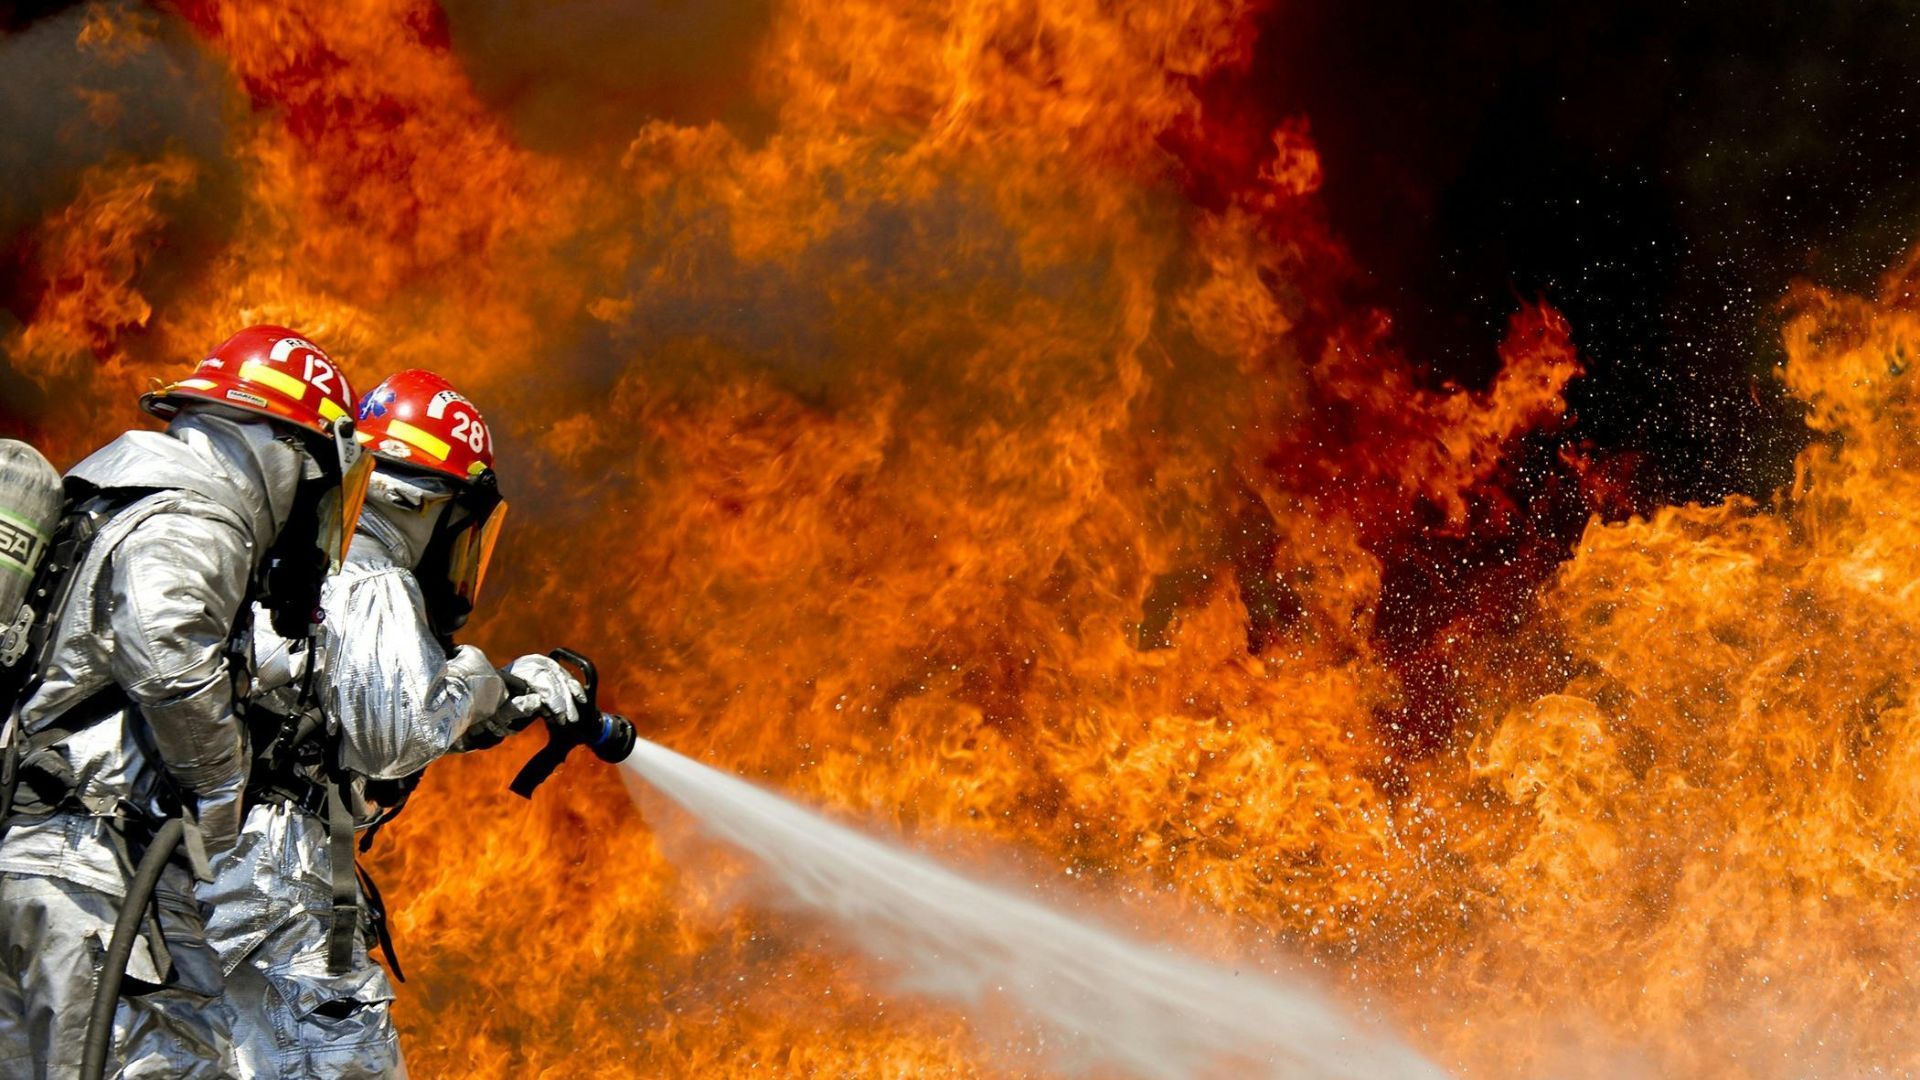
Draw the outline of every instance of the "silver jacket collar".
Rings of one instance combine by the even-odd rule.
[[[256,544],[271,545],[292,510],[298,486],[310,463],[302,452],[278,440],[278,431],[270,423],[239,421],[198,411],[187,411],[174,420],[166,433],[130,430],[75,466],[69,475],[103,488],[128,487],[178,489],[199,494],[234,512],[250,523]]]

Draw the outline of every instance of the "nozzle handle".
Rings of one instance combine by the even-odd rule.
[[[516,795],[530,800],[538,787],[548,779],[578,743],[564,739],[550,727],[548,743],[525,764],[510,784],[510,790]]]
[[[547,718],[548,743],[526,763],[510,784],[510,791],[530,800],[533,793],[566,759],[576,746],[590,746],[596,754],[610,761],[622,760],[633,749],[633,726],[622,717],[613,717],[601,713],[598,707],[599,680],[596,665],[581,653],[561,646],[548,655],[556,661],[578,669],[586,700],[580,710],[579,722],[568,725],[556,724],[551,716]],[[514,690],[510,681],[509,692],[523,692]]]
[[[598,715],[598,692],[599,682],[596,664],[588,658],[578,652],[565,647],[559,647],[549,653],[550,658],[558,662],[574,666],[582,676],[580,682],[585,692],[586,702],[581,712],[583,716]]]

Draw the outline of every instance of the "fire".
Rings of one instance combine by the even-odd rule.
[[[1616,525],[1593,525],[1543,601],[1561,629],[1572,675],[1563,691],[1515,710],[1472,746],[1472,774],[1519,816],[1486,850],[1489,928],[1466,956],[1478,985],[1506,996],[1536,1021],[1579,1001],[1597,1030],[1671,1033],[1631,1053],[1659,1070],[1748,1076],[1912,1070],[1909,973],[1904,959],[1913,823],[1913,707],[1907,673],[1912,628],[1905,610],[1916,509],[1911,432],[1916,401],[1904,365],[1916,342],[1910,267],[1891,276],[1877,301],[1803,289],[1793,297],[1785,378],[1824,437],[1801,456],[1793,485],[1766,508],[1736,498],[1719,507],[1678,507]],[[1536,1070],[1566,1048],[1515,1045],[1511,1064]]]
[[[1916,1069],[1904,910],[1920,829],[1911,655],[1917,404],[1907,373],[1920,339],[1906,271],[1873,300],[1798,292],[1784,376],[1820,436],[1778,498],[1593,520],[1575,551],[1540,555],[1509,475],[1530,440],[1551,440],[1578,366],[1569,324],[1544,302],[1518,311],[1486,386],[1436,385],[1395,346],[1389,315],[1352,302],[1354,271],[1315,200],[1325,176],[1305,117],[1261,118],[1232,100],[1256,30],[1252,3],[789,2],[724,9],[750,50],[751,121],[648,118],[559,149],[530,149],[464,67],[453,15],[424,0],[269,5],[179,0],[156,17],[98,4],[76,28],[75,54],[121,65],[181,30],[225,72],[220,168],[180,148],[97,163],[26,238],[38,299],[0,346],[14,372],[62,403],[0,413],[67,461],[132,420],[131,394],[243,321],[287,321],[326,344],[364,384],[400,366],[433,366],[461,383],[502,431],[514,522],[476,639],[498,655],[568,643],[601,659],[613,698],[656,740],[872,825],[964,851],[1020,852],[1026,872],[1220,955],[1295,958],[1463,1075],[1804,1075]],[[935,1010],[745,889],[732,863],[670,860],[609,769],[567,767],[530,807],[504,791],[535,736],[437,767],[375,857],[410,976],[398,1007],[415,1075],[997,1075],[1058,1067],[990,1022]],[[1471,596],[1437,599],[1416,633],[1385,607],[1392,567],[1488,537],[1525,551]],[[1622,505],[1574,447],[1558,465],[1600,511]],[[176,226],[213,205],[225,231],[187,245]]]

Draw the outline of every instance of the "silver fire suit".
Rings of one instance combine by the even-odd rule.
[[[297,690],[312,660],[313,701],[324,716],[330,753],[337,753],[356,824],[365,825],[379,810],[366,799],[366,781],[410,777],[450,750],[461,750],[464,736],[536,711],[541,702],[507,698],[502,680],[480,649],[461,645],[449,657],[429,626],[422,590],[412,571],[431,535],[434,515],[419,512],[419,492],[378,472],[346,565],[323,591],[324,620],[309,652],[295,653],[257,622],[255,649],[264,684],[285,684],[265,697],[271,708],[289,714],[302,708]],[[406,1076],[390,1008],[394,994],[386,972],[369,957],[364,933],[357,934],[347,971],[329,969],[328,942],[334,907],[329,829],[323,810],[286,798],[268,798],[250,807],[237,851],[198,892],[212,910],[207,932],[227,974],[241,1076],[252,1078],[380,1078]],[[553,673],[519,661],[510,671],[551,687]],[[309,764],[302,774],[312,784],[325,781],[325,768]]]
[[[76,466],[70,475],[135,500],[108,519],[77,569],[67,604],[58,612],[37,687],[10,720],[6,737],[19,740],[22,784],[0,847],[0,1076],[71,1076],[80,1066],[95,977],[144,837],[169,811],[170,792],[193,803],[209,854],[217,858],[236,842],[248,757],[234,692],[247,673],[230,668],[229,655],[259,563],[286,521],[309,461],[268,426],[189,411],[165,433],[129,432]],[[136,942],[115,1020],[114,1058],[123,1077],[215,1077],[231,1075],[230,1025],[217,960],[207,944],[189,870],[175,862],[160,879],[155,908]]]

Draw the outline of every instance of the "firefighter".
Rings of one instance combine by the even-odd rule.
[[[319,346],[286,328],[262,325],[244,329],[213,351],[189,377],[141,398],[143,408],[170,423],[165,432],[129,431],[77,465],[66,478],[69,520],[87,524],[49,609],[50,629],[4,731],[10,812],[0,830],[0,1074],[10,1077],[72,1076],[81,1066],[96,974],[134,865],[162,823],[177,816],[187,821],[185,853],[166,866],[131,956],[125,992],[115,1009],[113,1058],[120,1076],[197,1078],[232,1075],[231,1031],[218,964],[207,942],[191,879],[230,852],[239,838],[249,759],[241,716],[251,674],[236,661],[260,609],[290,641],[306,635],[324,575],[343,558],[372,468],[352,437],[352,392],[346,375]]]
[[[584,692],[563,668],[543,655],[516,659],[502,676],[479,649],[450,641],[473,609],[506,509],[496,482],[491,431],[474,405],[436,374],[407,370],[388,379],[363,399],[359,435],[378,461],[365,512],[343,571],[327,584],[316,647],[303,655],[264,631],[254,643],[263,681],[274,685],[255,729],[257,749],[253,793],[239,849],[199,893],[211,908],[209,935],[228,977],[240,1069],[245,1077],[393,1077],[406,1075],[390,1010],[393,993],[387,974],[369,956],[369,935],[393,958],[377,891],[354,867],[354,830],[376,829],[398,811],[423,768],[445,753],[491,746],[538,715],[573,720]]]

